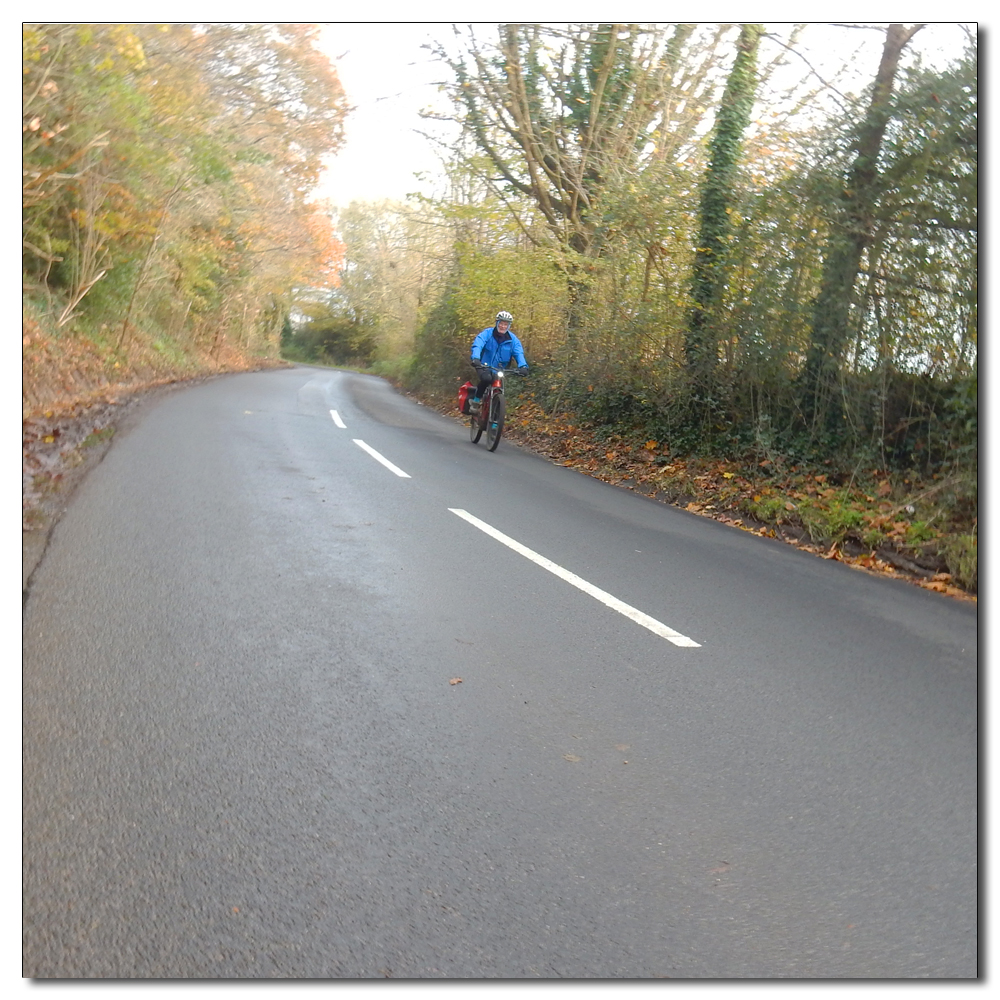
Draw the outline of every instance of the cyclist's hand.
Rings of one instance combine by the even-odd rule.
[[[529,369],[527,365],[517,367],[517,373],[522,376],[527,376]]]

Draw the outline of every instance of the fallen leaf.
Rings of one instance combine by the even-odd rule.
[[[562,756],[566,760],[572,762],[579,762],[582,758],[576,755],[572,754],[566,754]]]
[[[449,684],[452,685],[456,685],[462,682],[462,678],[458,677],[450,679]]]

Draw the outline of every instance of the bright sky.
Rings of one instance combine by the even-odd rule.
[[[448,107],[434,82],[446,79],[449,71],[420,46],[451,33],[450,25],[442,23],[337,23],[324,25],[319,42],[334,64],[354,111],[347,117],[345,147],[332,160],[318,195],[344,207],[352,200],[404,199],[408,192],[430,189],[428,184],[419,183],[413,175],[418,172],[439,173],[441,166],[431,143],[416,131],[441,129],[439,124],[420,120],[419,111],[436,104],[440,111]]]

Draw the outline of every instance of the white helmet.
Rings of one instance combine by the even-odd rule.
[[[496,322],[506,321],[508,323],[513,323],[513,316],[509,312],[505,311],[499,311],[496,317]]]

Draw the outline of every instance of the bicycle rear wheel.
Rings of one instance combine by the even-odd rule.
[[[473,413],[470,417],[470,438],[473,444],[478,443],[483,433],[483,426],[481,422],[479,413]],[[483,403],[487,402],[484,398]]]
[[[503,431],[506,409],[504,395],[496,394],[491,402],[487,425],[487,442],[488,448],[491,452],[495,451],[499,444]]]

